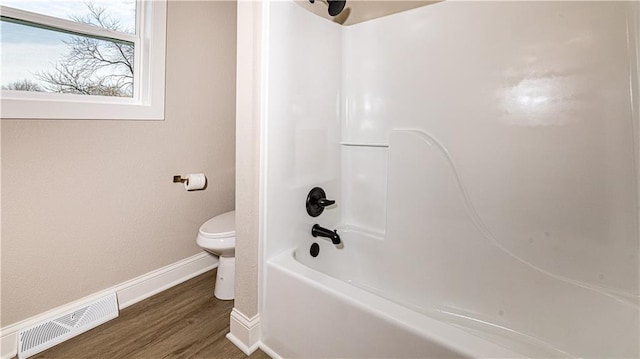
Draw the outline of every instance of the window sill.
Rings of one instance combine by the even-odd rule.
[[[124,98],[101,96],[87,96],[68,94],[32,93],[25,96],[24,92],[16,91],[2,91],[2,97],[0,111],[0,119],[47,119],[118,120],[164,120],[164,96],[158,99],[157,103],[136,101],[132,98]]]

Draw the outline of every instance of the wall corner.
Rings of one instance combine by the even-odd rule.
[[[250,318],[249,318],[237,309],[234,308],[230,316],[230,332],[226,336],[231,342],[247,355],[251,355],[254,351],[258,349],[260,342],[260,319],[258,314]]]

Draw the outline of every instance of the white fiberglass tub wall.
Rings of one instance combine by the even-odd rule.
[[[268,42],[266,102],[267,122],[263,129],[266,133],[265,145],[266,149],[266,200],[269,208],[264,212],[265,237],[269,239],[264,247],[266,259],[297,246],[300,238],[310,237],[311,228],[315,222],[329,228],[340,224],[340,208],[336,205],[322,215],[320,222],[315,221],[306,213],[305,200],[309,191],[316,186],[323,187],[330,199],[340,201],[340,124],[338,115],[340,99],[341,37],[339,25],[328,22],[311,14],[292,2],[286,1],[265,3],[265,8],[269,15],[267,23]]]
[[[433,5],[345,28],[343,42],[343,83],[347,106],[342,141],[350,143],[389,143],[387,208],[385,269],[380,269],[376,280],[395,298],[403,298],[414,305],[514,331],[575,356],[638,356],[638,223],[632,106],[639,101],[631,95],[629,85],[634,78],[637,7],[633,3],[563,2],[453,2]],[[394,129],[419,129],[413,132],[394,133]],[[398,272],[405,273],[401,282]]]
[[[628,46],[627,23],[632,20],[629,2],[453,2],[433,5],[346,28],[343,46],[344,82],[347,105],[343,141],[387,143],[391,129],[416,128],[428,132],[444,145],[465,182],[470,199],[486,224],[509,250],[551,272],[638,299],[638,249],[632,102],[630,91],[630,66],[634,49]],[[419,163],[419,156],[406,159]]]
[[[367,356],[367,334],[380,344],[380,353],[394,353],[397,357],[417,355],[390,339],[405,337],[408,343],[420,342],[423,355],[497,356],[500,350],[480,343],[476,353],[447,345],[450,333],[422,317],[422,313],[469,332],[468,343],[479,336],[527,356],[638,357],[638,243],[637,178],[634,166],[634,104],[629,84],[637,88],[637,4],[618,2],[444,2],[344,28],[318,18],[287,1],[269,5],[269,79],[265,240],[265,269],[263,301],[263,341],[284,356]],[[344,234],[342,251],[321,240],[321,256],[309,258],[310,226],[316,222],[331,229],[335,226],[362,228],[374,236]],[[316,185],[325,186],[330,196],[338,198],[338,206],[313,220],[303,210],[307,190]],[[384,303],[348,289],[333,279],[290,261],[292,247],[299,247],[297,259],[313,268],[391,300]],[[409,307],[426,327],[392,318],[401,311],[388,303]],[[331,321],[337,312],[345,322]],[[304,167],[315,159],[319,167]]]

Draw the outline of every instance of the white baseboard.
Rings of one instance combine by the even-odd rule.
[[[266,354],[273,359],[281,359],[282,357],[268,346],[266,345],[262,342],[259,343],[259,348]]]
[[[230,332],[226,336],[231,342],[247,355],[251,354],[256,350],[257,350],[260,344],[260,322],[259,315],[249,318],[234,307],[230,316]]]
[[[212,255],[206,252],[203,252],[148,273],[119,285],[116,290],[118,297],[119,309],[123,309],[145,299],[192,278],[217,267],[219,262],[218,257]]]
[[[207,253],[203,252],[174,263],[112,287],[53,309],[0,329],[0,359],[10,359],[17,355],[17,332],[49,318],[55,317],[76,307],[85,305],[99,298],[111,293],[116,293],[118,298],[118,308],[122,309],[212,269],[216,268],[218,264],[218,258]]]

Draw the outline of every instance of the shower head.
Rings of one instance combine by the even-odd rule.
[[[330,16],[336,16],[341,13],[344,8],[346,4],[346,0],[327,0],[328,6],[328,12]],[[312,3],[315,3],[315,0],[308,0]]]
[[[346,0],[328,0],[328,5],[329,3],[328,9],[328,13],[332,16],[336,16],[341,13],[344,8],[346,4]]]

